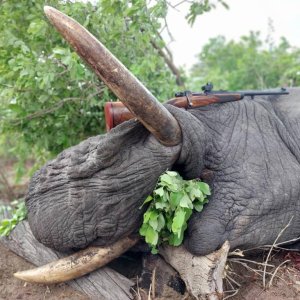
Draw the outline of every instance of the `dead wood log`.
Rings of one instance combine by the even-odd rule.
[[[126,277],[107,267],[104,267],[78,279],[67,282],[68,285],[85,294],[92,299],[98,299],[111,300],[120,299],[125,300],[132,299],[133,297],[130,290],[134,283]],[[19,224],[16,227],[7,238],[0,238],[0,243],[18,255],[37,266],[40,266],[65,256],[65,255],[46,247],[37,241],[33,236],[27,221],[24,221]],[[0,216],[0,221],[4,217]]]
[[[147,296],[144,298],[148,299],[148,295],[150,294],[152,299],[171,299],[175,300],[184,298],[185,290],[185,285],[181,278],[176,270],[172,267],[159,255],[153,255],[149,253],[145,253],[143,256],[142,271],[139,279],[138,286],[140,289],[140,293],[145,290]]]
[[[205,256],[194,256],[185,249],[184,246],[176,247],[167,246],[160,248],[160,253],[171,266],[178,271],[182,279],[185,282],[188,293],[196,299],[203,300],[209,299],[210,300],[218,300],[223,298],[223,286],[222,281],[229,248],[229,243],[225,242],[219,250]]]

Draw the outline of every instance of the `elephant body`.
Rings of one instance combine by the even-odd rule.
[[[152,192],[161,173],[168,169],[177,170],[186,179],[201,178],[211,185],[212,193],[209,202],[201,213],[195,212],[190,219],[185,237],[185,247],[195,255],[205,255],[220,247],[225,240],[229,241],[232,249],[237,248],[245,249],[273,243],[282,229],[287,226],[278,241],[286,241],[298,238],[300,234],[300,129],[298,119],[300,115],[300,88],[289,89],[290,94],[286,96],[268,96],[251,99],[247,97],[241,101],[210,105],[194,109],[184,110],[168,105],[164,105],[178,122],[182,133],[182,142],[174,146],[166,146],[161,143],[137,121],[131,120],[119,125],[107,134],[87,139],[78,145],[65,150],[55,159],[49,162],[33,176],[26,199],[30,226],[37,239],[48,246],[60,250],[65,250],[85,247],[90,244],[107,245],[138,230],[141,224],[143,212],[140,207],[147,196]]]

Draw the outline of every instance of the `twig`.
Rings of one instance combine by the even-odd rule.
[[[171,71],[176,78],[176,84],[179,86],[184,86],[184,83],[181,77],[180,72],[177,67],[176,67],[174,63],[165,53],[156,43],[154,40],[151,40],[151,43],[154,48],[155,49],[156,49],[159,55],[163,58],[165,62],[168,66]]]
[[[171,3],[169,2],[171,1],[167,1],[167,5],[178,12],[180,11]]]
[[[233,290],[234,288],[234,287],[230,280],[227,278],[225,278],[228,283]],[[224,291],[224,293],[225,293],[225,292]]]
[[[275,270],[269,282],[269,285],[267,286],[271,287],[272,285],[273,280],[280,267],[284,264],[288,262],[290,262],[290,260],[285,260],[285,261],[278,265],[278,266]]]
[[[273,249],[276,244],[278,240],[286,229],[289,227],[293,218],[293,216],[288,223],[279,233],[273,244],[270,249],[267,256],[264,267],[263,274],[263,287],[266,288],[266,272],[267,264]]]
[[[241,287],[241,284],[240,284],[231,277],[232,276],[227,275],[227,277],[226,278],[230,281],[237,285],[239,287]]]
[[[279,243],[275,246],[278,246],[285,245],[286,244],[295,242],[300,240],[300,237],[299,237],[297,238],[296,238],[286,241]]]
[[[234,261],[239,264],[240,264],[244,267],[250,271],[254,272],[256,274],[261,277],[262,277],[263,274],[260,273],[264,273],[264,272],[264,271],[257,269],[252,268],[245,263],[238,261]],[[287,283],[282,277],[275,274],[274,276],[278,278],[284,282]],[[267,275],[273,275],[273,273],[269,272],[265,272]]]
[[[52,108],[44,109],[28,115],[23,118],[17,119],[12,121],[12,124],[16,126],[16,125],[20,125],[22,122],[26,120],[29,121],[35,118],[43,117],[45,115],[50,114],[62,107],[65,103],[74,101],[83,100],[88,100],[99,94],[98,90],[97,93],[95,93],[89,96],[85,99],[84,99],[81,97],[73,97],[65,98],[60,101],[53,106]]]
[[[244,255],[243,250],[237,249],[233,250],[235,251],[229,252],[228,256],[230,257],[231,256],[235,256],[244,257]]]
[[[299,241],[300,239],[300,237],[298,237],[293,239],[292,239],[278,243],[275,245],[269,245],[267,244],[262,246],[250,248],[242,250],[242,252],[247,252],[255,250],[266,250],[272,247],[279,250],[287,250],[286,248],[280,247],[280,246],[293,243]],[[235,253],[235,251],[231,252],[230,251],[229,255],[239,255]]]
[[[225,273],[231,274],[237,277],[242,278],[244,277],[242,276],[241,275],[236,273],[233,271],[228,271]],[[245,276],[245,275],[244,274],[244,276]]]
[[[18,125],[25,120],[31,120],[35,118],[41,117],[47,114],[49,114],[53,112],[63,106],[65,103],[73,101],[82,100],[84,100],[80,97],[68,97],[70,98],[65,98],[54,105],[52,108],[44,109],[28,115],[21,119],[16,119],[14,125]]]
[[[183,0],[174,5],[172,6],[175,8],[186,2],[189,3],[191,3],[189,2],[191,1]]]
[[[242,261],[251,263],[264,266],[267,264],[263,263],[262,263],[246,259],[240,258],[232,258],[234,259],[229,259],[229,261],[234,262]],[[267,266],[270,267],[275,267],[275,265],[268,264]]]
[[[171,41],[175,41],[175,40],[169,28],[166,18],[164,18],[165,25],[164,28],[166,29]],[[172,57],[172,54],[170,52],[170,51],[167,52],[169,52],[169,56],[171,54]]]
[[[155,267],[152,273],[152,298],[155,299],[155,289],[156,275],[156,267]]]
[[[234,293],[223,298],[223,300],[228,299],[236,295],[239,291],[239,289],[235,289],[235,290],[228,291],[228,292],[232,292]],[[225,291],[224,293],[226,293]]]
[[[152,289],[152,285],[151,283],[149,288],[148,295],[148,300],[151,300],[151,293]]]
[[[136,280],[136,291],[132,286],[131,289],[136,296],[137,298],[137,300],[141,300],[142,299],[140,293],[139,283],[139,279],[137,275]]]
[[[251,267],[247,265],[248,264],[243,262],[237,261],[236,262],[236,263],[240,264],[247,269],[251,271],[260,276],[262,275],[258,272],[263,272],[257,269],[251,268]]]
[[[0,170],[0,181],[3,185],[6,191],[6,195],[7,195],[9,201],[11,201],[16,198],[16,196],[9,182],[1,169]]]

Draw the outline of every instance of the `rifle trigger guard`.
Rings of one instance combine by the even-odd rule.
[[[187,100],[187,108],[191,108],[193,107],[192,98],[191,100],[192,94],[192,92],[190,91],[185,91],[184,94]]]

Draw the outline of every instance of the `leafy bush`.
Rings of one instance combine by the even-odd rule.
[[[251,32],[249,35],[241,37],[240,41],[226,41],[225,37],[220,36],[210,39],[198,56],[198,63],[193,66],[189,83],[190,90],[199,90],[204,82],[212,81],[217,89],[241,90],[246,89],[259,89],[272,88],[280,86],[300,86],[300,48],[291,46],[285,38],[281,38],[279,45],[272,43],[272,39],[265,41],[262,39],[259,32]]]
[[[40,166],[52,156],[90,136],[99,134],[105,130],[103,108],[105,102],[116,98],[102,82],[87,68],[78,56],[48,22],[43,11],[44,4],[51,5],[77,20],[104,43],[124,65],[140,79],[159,100],[164,101],[171,97],[178,89],[177,84],[182,84],[182,74],[174,65],[168,48],[161,35],[162,30],[166,27],[166,14],[172,5],[166,0],[151,1],[151,5],[145,0],[114,0],[88,1],[51,0],[47,1],[41,0],[10,0],[1,2],[0,13],[0,135],[6,135],[12,140],[16,141],[12,151],[19,159],[19,176],[25,170],[21,167],[27,157],[34,157]],[[200,14],[208,10],[212,1],[205,0],[205,8],[191,5],[199,0],[186,1],[191,9],[189,17],[194,19]]]
[[[11,214],[11,218],[7,219],[4,219],[0,221],[0,236],[8,236],[12,230],[16,227],[16,225],[26,218],[27,214],[25,203],[23,200],[18,200],[20,201],[15,201],[11,203],[11,205],[4,206],[4,205],[0,206],[0,215],[5,213],[3,212],[7,211]]]
[[[174,246],[178,246],[182,243],[185,231],[187,227],[187,222],[191,215],[194,209],[199,212],[203,210],[203,205],[208,202],[207,196],[210,195],[210,189],[207,184],[198,180],[184,180],[177,172],[171,171],[167,171],[161,175],[153,194],[147,197],[147,198],[142,205],[149,204],[148,210],[144,213],[143,223],[139,231],[141,235],[145,237],[145,240],[152,249],[152,254],[157,253],[157,246],[165,242]]]

